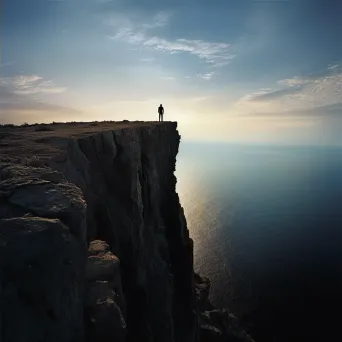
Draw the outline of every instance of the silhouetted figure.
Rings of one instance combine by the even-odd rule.
[[[160,106],[158,108],[159,118],[159,122],[162,122],[163,121],[164,109],[161,103]]]

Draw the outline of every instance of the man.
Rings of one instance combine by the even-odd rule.
[[[163,107],[161,103],[158,109],[159,117],[159,122],[162,121],[163,121],[164,108]]]

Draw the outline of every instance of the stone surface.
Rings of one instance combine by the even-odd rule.
[[[199,322],[199,342],[253,342],[253,340],[241,327],[236,317],[226,309],[218,309],[214,308],[209,299],[210,289],[210,281],[208,278],[202,277],[195,273],[195,289]]]
[[[126,306],[122,289],[122,285],[120,265],[120,261],[110,250],[108,244],[103,241],[95,240],[90,243],[88,251],[88,256],[86,272],[86,278],[89,286],[91,297],[95,297],[102,298],[102,292],[105,294],[112,290],[115,294],[115,300],[125,316],[126,314]]]
[[[88,255],[91,256],[98,256],[100,257],[110,252],[110,248],[108,244],[104,241],[98,240],[92,240],[90,244],[88,250]]]
[[[0,219],[0,315],[2,323],[0,327],[1,341],[20,341],[27,342],[50,341],[83,341],[84,336],[83,319],[83,280],[84,259],[83,246],[80,242],[60,220],[35,217],[18,217],[20,218]]]
[[[91,281],[92,280],[108,280],[115,276],[116,274],[120,274],[119,261],[114,255],[109,255],[107,254],[103,256],[89,256],[87,264],[87,280]]]
[[[84,200],[82,192],[78,187],[63,180],[63,176],[58,173],[47,168],[38,168],[28,167],[14,164],[0,164],[0,200],[1,198],[0,212],[1,218],[7,218],[15,216],[20,216],[27,213],[30,213],[36,216],[48,218],[58,218],[62,221],[67,224],[73,234],[83,241],[85,241],[86,235],[86,204]],[[51,176],[54,180],[48,180]],[[61,182],[56,184],[56,180]]]
[[[83,313],[83,303],[86,249],[86,206],[80,189],[66,182],[62,174],[47,168],[35,168],[6,162],[0,164],[0,315],[1,319],[0,330],[1,342],[12,341],[34,342],[43,341],[84,341]]]
[[[209,279],[205,277],[201,277],[201,276],[195,273],[194,277],[195,285],[195,289],[196,299],[198,307],[199,312],[207,311],[208,310],[212,310],[213,308],[209,298],[210,290],[210,281]]]
[[[85,317],[87,333],[87,341],[91,342],[100,341],[106,342],[107,341],[125,341],[126,333],[126,324],[125,320],[126,312],[126,307],[122,289],[120,270],[120,261],[110,251],[108,244],[103,241],[95,240],[90,243],[88,254],[87,269],[86,273],[87,283],[85,295]]]
[[[96,304],[91,307],[91,311],[89,314],[90,319],[87,323],[87,341],[95,342],[99,341],[104,342],[124,342],[126,335],[126,324],[121,311],[119,307],[111,297],[107,297],[106,299],[102,301],[98,300]]]

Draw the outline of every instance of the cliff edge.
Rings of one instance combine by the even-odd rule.
[[[0,128],[0,341],[23,341],[27,342],[50,341],[166,341],[252,341],[239,327],[233,315],[224,310],[215,310],[208,301],[209,282],[193,273],[193,243],[189,235],[184,214],[175,190],[176,180],[174,174],[180,138],[176,123],[108,122],[104,123],[72,123]]]

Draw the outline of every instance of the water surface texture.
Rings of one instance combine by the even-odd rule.
[[[212,301],[219,306],[227,306],[236,313],[260,341],[323,341],[334,336],[339,317],[342,255],[341,243],[342,179],[342,149],[323,147],[245,146],[239,145],[191,143],[182,142],[177,162],[178,191],[184,207],[189,229],[195,244],[195,268],[202,274],[212,279]]]

